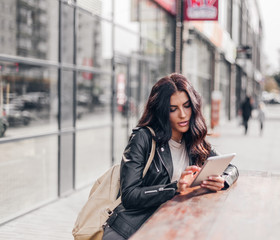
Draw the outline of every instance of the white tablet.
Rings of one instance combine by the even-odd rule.
[[[201,184],[202,181],[206,180],[208,176],[215,175],[221,175],[223,172],[227,167],[236,154],[234,153],[229,153],[231,154],[226,154],[217,156],[209,157],[205,162],[201,169],[197,174],[191,185],[191,187],[193,187]]]

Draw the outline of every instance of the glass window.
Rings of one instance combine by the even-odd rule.
[[[135,32],[135,33],[139,32],[139,27],[138,8],[138,2],[140,1],[134,0],[123,0],[121,1],[115,1],[115,13],[114,11],[115,17],[115,22],[128,29]]]
[[[77,13],[77,20],[78,24],[77,31],[77,47],[76,51],[77,59],[77,65],[88,67],[100,68],[104,68],[109,69],[108,63],[108,59],[111,59],[112,55],[112,42],[111,44],[112,29],[110,24],[106,22],[102,21],[96,17],[94,17],[85,13],[80,10]]]
[[[75,183],[76,189],[86,185],[95,180],[110,167],[111,163],[110,143],[111,139],[111,127],[105,127],[89,130],[84,130],[76,132],[76,154],[75,177]]]
[[[1,27],[0,36],[0,53],[5,54],[16,55],[17,53],[17,32],[16,11],[16,7],[17,5],[13,2],[15,1],[5,1],[1,0],[0,3],[1,3],[0,8],[0,29]],[[11,11],[6,11],[7,7],[11,9]]]
[[[74,123],[73,111],[74,107],[74,89],[73,91],[74,85],[73,86],[74,80],[74,72],[72,71],[68,71],[62,70],[61,73],[61,86],[60,88],[61,92],[60,96],[61,96],[60,114],[61,128],[69,128],[73,127]]]
[[[170,74],[173,70],[173,65],[174,51],[172,51],[169,49],[165,48],[162,46],[160,46],[159,49],[159,55],[158,59],[159,67],[159,71],[160,75],[165,75]]]
[[[186,56],[187,61],[188,65],[185,65],[187,72],[186,76],[192,83],[194,87],[200,94],[202,98],[203,103],[202,107],[203,113],[206,119],[207,123],[210,121],[210,103],[211,81],[212,75],[211,70],[213,66],[212,65],[213,53],[211,49],[205,42],[197,38],[190,42],[188,48],[189,50]]]
[[[144,38],[145,37],[155,40],[158,39],[158,23],[157,21],[159,17],[159,12],[158,8],[155,3],[154,3],[149,0],[141,0],[139,4],[140,9],[140,13],[141,29],[141,34]]]
[[[131,95],[131,80],[128,74],[130,65],[127,63],[116,64],[115,75],[116,73],[116,93],[115,116],[114,140],[114,153],[115,161],[118,162],[120,161],[131,131],[130,125],[131,121],[130,117],[132,117],[135,113],[135,99]]]
[[[58,38],[58,1],[47,0],[45,5],[42,0],[40,3],[28,1],[17,1],[17,5],[14,1],[1,1],[3,7],[0,8],[0,21],[2,24],[0,34],[0,40],[2,37],[5,41],[0,46],[0,52],[2,53],[27,57],[37,58],[51,60],[57,60],[58,56],[58,46],[57,42]]]
[[[158,61],[157,57],[159,56],[159,48],[158,44],[155,43],[155,41],[149,40],[144,39],[142,43],[143,47],[143,54],[152,58],[153,58],[154,61]]]
[[[227,118],[229,115],[229,107],[230,101],[229,97],[230,93],[230,65],[229,63],[225,61],[221,61],[220,64],[220,90],[222,93],[222,107],[221,111],[223,115]]]
[[[57,187],[58,172],[57,165],[57,153],[58,149],[57,136],[52,136],[48,137],[45,137],[1,144],[0,145],[1,158],[0,163],[0,187],[1,191],[0,198],[0,223],[4,222],[16,216],[40,206],[41,205],[56,198],[58,190]]]
[[[138,53],[139,51],[139,36],[120,28],[116,27],[115,30],[115,48],[116,52],[129,56],[134,53]]]
[[[77,75],[77,100],[76,111],[77,127],[84,127],[97,126],[111,123],[110,107],[111,99],[111,74],[102,74],[86,72],[79,72]]]
[[[174,37],[175,31],[174,32],[175,26],[175,19],[165,12],[164,11],[160,11],[159,13],[158,20],[158,41],[163,44],[167,47],[171,49],[173,48]]]
[[[6,126],[5,137],[14,137],[24,135],[29,135],[53,131],[57,130],[57,111],[58,107],[57,94],[57,69],[19,63],[4,62],[0,62],[0,116],[2,122],[6,122]]]
[[[84,9],[89,12],[99,16],[101,16],[105,18],[110,19],[112,18],[112,0],[76,0],[78,6]],[[118,5],[119,4],[123,1],[118,1]]]
[[[61,61],[66,63],[73,64],[74,60],[74,11],[73,7],[70,6],[66,4],[62,3],[61,8],[61,25],[60,29],[61,41],[60,47],[61,45]]]
[[[83,11],[78,11],[78,17],[77,22],[78,20],[77,35],[77,64],[80,65],[90,67],[96,67],[100,68],[102,65],[102,37],[101,24],[100,20],[96,18],[82,12]]]
[[[156,71],[161,75],[170,73],[173,69],[174,43],[174,39],[175,19],[167,13],[159,8],[158,6],[150,1],[142,0],[140,4],[141,35],[145,37],[142,41],[142,46],[145,57],[147,56],[150,57],[149,61],[153,61],[156,63],[157,67]]]

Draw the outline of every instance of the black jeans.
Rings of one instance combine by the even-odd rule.
[[[125,238],[120,235],[115,231],[108,225],[107,225],[104,230],[104,232],[102,240],[126,240],[126,238]]]

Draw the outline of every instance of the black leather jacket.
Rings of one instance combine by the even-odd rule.
[[[152,136],[150,132],[147,128],[137,128],[134,129],[127,146],[124,152],[124,156],[121,163],[121,189],[122,203],[115,209],[114,213],[107,222],[112,228],[124,237],[128,238],[139,229],[142,224],[150,217],[161,204],[172,198],[176,194],[177,186],[177,181],[171,182],[173,167],[170,149],[168,144],[161,146],[156,145],[156,150],[154,158],[148,171],[145,177],[142,178],[143,171],[151,150]],[[237,179],[239,174],[237,169],[234,165],[229,165],[223,174],[225,181],[225,189],[232,185]],[[218,155],[213,151],[211,151],[210,156]],[[190,158],[190,165],[194,164],[191,155]]]

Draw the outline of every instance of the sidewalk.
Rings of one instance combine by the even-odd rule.
[[[79,211],[87,199],[91,187],[88,187],[76,192],[67,197],[62,198],[39,209],[35,210],[4,225],[0,227],[0,240],[66,240],[73,239],[71,232],[76,218]]]
[[[248,134],[245,136],[242,126],[239,126],[237,120],[226,122],[214,129],[215,137],[209,137],[208,139],[219,152],[223,153],[236,152],[237,156],[234,162],[240,170],[247,170],[262,171],[276,173],[280,173],[279,149],[280,135],[280,115],[272,118],[268,118],[265,123],[263,135],[259,136],[259,126],[257,120],[252,119],[249,124]],[[31,240],[35,239],[46,240],[66,240],[73,239],[71,232],[76,218],[79,211],[87,199],[90,190],[90,186],[85,189],[75,192],[69,196],[58,200],[8,223],[0,227],[0,240]],[[277,113],[274,109],[272,112]],[[280,113],[280,106],[278,112]]]
[[[268,107],[267,118],[264,125],[263,134],[260,135],[259,123],[257,119],[251,119],[249,122],[249,126],[247,135],[244,135],[244,128],[238,124],[237,119],[225,123],[215,129],[214,132],[219,137],[209,137],[208,139],[217,151],[221,153],[225,153],[236,152],[237,155],[233,162],[240,170],[262,171],[275,173],[279,174],[280,172],[279,150],[280,136],[280,106],[271,106],[273,107]]]

